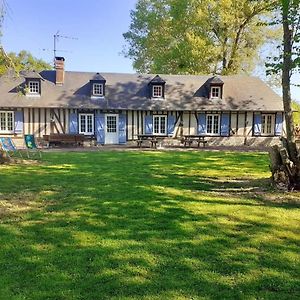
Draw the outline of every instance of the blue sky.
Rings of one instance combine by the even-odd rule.
[[[61,0],[28,0],[24,1],[16,0],[6,0],[9,6],[8,14],[5,19],[2,41],[4,47],[7,52],[13,51],[18,52],[23,49],[29,50],[35,56],[52,63],[53,59],[53,35],[59,30],[61,35],[79,38],[77,40],[60,38],[57,45],[57,49],[65,50],[69,52],[58,52],[58,54],[66,57],[66,66],[67,70],[80,71],[125,72],[133,72],[130,60],[124,58],[120,53],[124,44],[122,34],[128,30],[130,22],[130,10],[135,7],[136,0]]]
[[[122,34],[128,30],[130,22],[130,10],[134,9],[137,0],[32,0],[23,1],[17,0],[5,0],[9,7],[4,23],[3,34],[1,41],[6,51],[18,52],[24,49],[29,51],[36,57],[41,58],[50,63],[53,63],[53,36],[58,30],[61,35],[78,38],[74,39],[59,38],[57,45],[57,50],[65,50],[65,52],[57,52],[57,54],[66,57],[66,69],[74,71],[111,72],[115,72],[130,73],[134,72],[131,61],[120,54],[125,43]],[[300,102],[300,88],[292,87],[292,96]],[[296,76],[295,79],[300,85],[300,76]]]

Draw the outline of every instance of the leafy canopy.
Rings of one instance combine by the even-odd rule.
[[[255,1],[243,0],[185,0],[139,0],[134,11],[131,12],[131,24],[128,32],[123,33],[127,46],[124,50],[124,55],[132,59],[134,68],[140,72],[186,74],[194,74],[214,72],[224,74],[235,74],[244,71],[248,72],[253,69],[258,50],[266,41],[269,36],[274,36],[274,28],[261,25],[269,18],[269,12],[276,1],[262,0]]]
[[[300,103],[299,103],[295,101],[293,101],[292,104],[292,108],[294,112],[293,115],[294,124],[300,126]]]
[[[11,52],[11,53],[6,54],[3,50],[0,54],[0,74],[2,74],[9,68],[13,68],[17,73],[23,70],[33,70],[38,71],[51,69],[52,67],[50,64],[40,59],[35,58],[31,53],[25,50],[23,50],[18,53]]]

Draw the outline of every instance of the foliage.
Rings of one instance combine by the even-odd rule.
[[[2,69],[0,70],[3,74],[7,68],[7,64],[3,63],[1,64],[1,61],[4,62],[8,60],[10,61],[10,65],[13,66],[14,70],[18,73],[21,71],[32,70],[38,71],[51,69],[53,67],[48,63],[46,62],[41,59],[36,58],[29,52],[25,50],[22,50],[17,54],[13,52],[8,53],[6,57],[4,55],[0,56],[0,62]]]
[[[128,46],[124,51],[125,56],[133,59],[133,66],[140,72],[186,74],[194,74],[216,72],[224,74],[234,74],[243,71],[251,71],[259,48],[266,41],[268,36],[274,37],[276,30],[262,25],[269,17],[268,12],[273,6],[276,1],[222,0],[218,1],[212,0],[203,1],[199,0],[138,0],[135,10],[131,12],[131,23],[129,31],[123,34]]]
[[[293,101],[292,104],[292,108],[294,112],[293,115],[294,124],[299,126],[300,124],[300,103],[295,101]]]
[[[43,153],[43,164],[11,165],[1,167],[0,186],[0,265],[0,299],[111,299],[148,299],[296,299],[299,292],[299,225],[300,221],[299,204],[287,203],[288,199],[299,199],[299,193],[281,195],[268,189],[269,181],[268,156],[262,153],[188,152],[112,152],[67,153]]]
[[[7,55],[2,46],[0,46],[0,75],[4,74],[9,68],[13,68],[14,67],[13,64],[10,59]]]

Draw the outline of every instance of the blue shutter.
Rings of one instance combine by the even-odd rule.
[[[102,144],[106,143],[105,142],[105,129],[104,131],[105,123],[105,115],[102,113],[97,113],[95,116],[95,128],[97,143]]]
[[[17,134],[22,134],[23,132],[23,111],[15,111],[14,122],[15,122],[14,127],[14,132]]]
[[[206,117],[205,113],[202,113],[198,114],[198,134],[201,135],[205,135],[206,133]]]
[[[255,136],[261,135],[261,115],[260,113],[256,113],[254,114],[254,118],[253,131]]]
[[[119,144],[125,144],[126,142],[126,115],[124,114],[119,114]]]
[[[77,134],[78,132],[78,118],[77,113],[70,113],[69,122],[69,133],[72,134]]]
[[[280,136],[282,133],[283,121],[283,117],[282,113],[277,113],[276,115],[275,130],[275,135]]]
[[[169,115],[168,118],[168,135],[172,135],[174,131],[175,125],[175,116],[173,115]]]
[[[221,118],[221,136],[229,136],[229,113],[222,113]]]
[[[145,134],[153,134],[153,117],[152,115],[149,115],[145,116]]]

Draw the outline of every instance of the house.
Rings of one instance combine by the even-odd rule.
[[[258,78],[245,76],[221,76],[167,75],[151,75],[104,73],[72,72],[65,71],[65,61],[63,57],[56,57],[55,70],[22,72],[17,76],[9,72],[0,78],[0,136],[13,136],[16,142],[23,140],[23,135],[31,133],[41,138],[51,133],[80,133],[95,139],[99,144],[123,144],[135,140],[138,134],[153,134],[170,138],[196,134],[203,135],[214,143],[238,145],[242,143],[257,144],[278,142],[279,138],[284,132],[283,108],[282,99]]]

